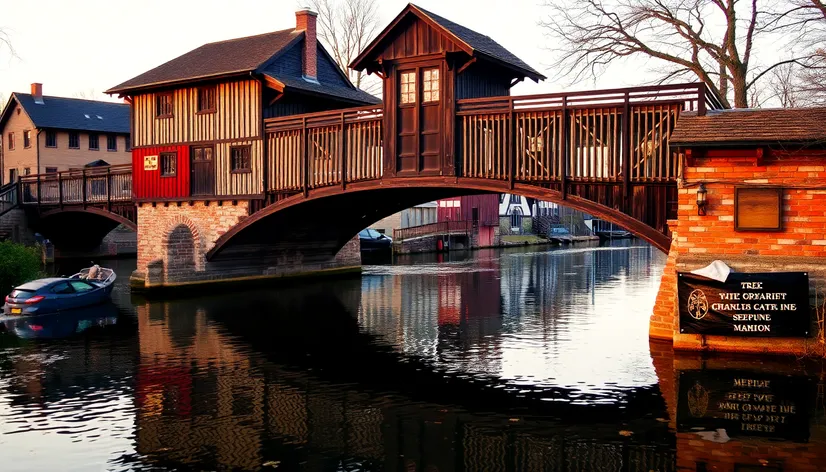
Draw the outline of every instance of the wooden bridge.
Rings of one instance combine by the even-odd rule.
[[[671,239],[666,221],[676,215],[677,182],[681,167],[680,156],[669,147],[669,137],[682,111],[693,110],[700,114],[723,106],[701,83],[525,96],[509,96],[456,100],[454,127],[443,132],[452,135],[455,148],[443,150],[451,165],[444,168],[411,173],[397,166],[398,159],[387,159],[389,148],[403,148],[405,137],[388,129],[382,107],[362,107],[265,120],[266,148],[263,194],[250,200],[250,216],[221,236],[207,256],[211,258],[235,235],[266,216],[308,200],[356,192],[394,189],[421,190],[404,203],[421,203],[440,196],[485,192],[508,192],[560,203],[618,224],[667,252]],[[18,185],[0,194],[0,211],[19,205],[45,217],[66,211],[94,213],[134,228],[138,223],[132,195],[132,171],[129,165],[85,169],[21,177]],[[199,196],[197,200],[233,200],[232,196]],[[416,146],[415,155],[427,159]],[[424,134],[416,142],[421,143],[428,139]]]

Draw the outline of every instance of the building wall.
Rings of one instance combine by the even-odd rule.
[[[254,138],[260,137],[261,117],[261,92],[260,83],[254,79],[220,84],[216,85],[216,111],[212,113],[197,113],[197,87],[190,87],[173,90],[173,116],[169,118],[156,118],[156,93],[151,93],[138,95],[133,98],[133,138],[135,147],[192,142],[205,142],[219,140]]]
[[[79,149],[69,148],[69,131],[56,131],[57,147],[53,148],[46,147],[46,132],[42,131],[39,136],[40,167],[38,172],[45,173],[47,167],[57,167],[58,172],[76,168],[80,168],[95,160],[103,160],[112,165],[130,164],[131,160],[131,150],[126,151],[126,134],[117,135],[117,151],[111,151],[107,150],[107,133],[98,133],[99,138],[99,150],[89,150],[89,132],[79,132]]]
[[[389,236],[393,237],[393,230],[401,228],[402,212],[398,212],[394,214],[382,219],[375,223],[369,226],[372,228]]]
[[[3,136],[3,154],[4,158],[3,167],[3,174],[2,182],[8,182],[10,169],[18,169],[18,175],[23,176],[25,168],[29,168],[32,174],[37,173],[37,145],[36,138],[37,130],[35,129],[31,120],[23,109],[16,104],[2,132]],[[31,144],[29,148],[24,148],[23,137],[24,130],[31,130]],[[14,133],[14,138],[15,146],[13,150],[9,149],[8,133]]]
[[[132,279],[132,287],[140,290],[163,286],[233,280],[243,278],[277,277],[309,273],[329,273],[333,270],[360,267],[360,248],[357,235],[344,245],[335,256],[323,260],[312,250],[299,248],[289,251],[290,257],[285,256],[283,244],[268,252],[266,247],[254,257],[242,262],[235,260],[216,262],[207,261],[206,255],[215,245],[217,239],[249,215],[249,201],[240,200],[232,203],[207,202],[201,201],[156,204],[152,203],[138,203],[138,220],[137,267]]]
[[[260,194],[263,190],[263,141],[261,137],[262,116],[261,103],[261,87],[258,81],[248,80],[225,83],[216,85],[216,112],[202,113],[197,112],[197,87],[182,88],[173,92],[173,116],[168,118],[156,118],[156,93],[138,95],[134,98],[133,113],[133,137],[135,149],[133,153],[133,169],[135,176],[135,195],[139,198],[177,198],[190,196],[190,145],[210,145],[214,147],[213,161],[215,188],[215,196],[226,196]],[[178,150],[178,161],[179,171],[175,177],[159,177],[160,169],[145,171],[143,159],[148,155],[156,155],[167,147],[160,146],[174,145]],[[250,146],[250,172],[231,173],[231,146]],[[176,188],[173,193],[159,188],[158,181],[166,181],[163,185]]]
[[[679,334],[676,300],[676,272],[692,270],[706,265],[715,260],[721,260],[738,272],[804,271],[809,273],[812,297],[826,278],[826,187],[822,183],[826,177],[826,155],[822,151],[778,152],[756,165],[756,149],[747,151],[713,150],[684,169],[684,179],[678,194],[678,219],[670,222],[673,240],[650,325],[650,337],[673,339],[677,348],[764,352],[801,353],[806,349],[807,341],[800,338],[789,339],[771,338],[767,341],[754,338],[732,338]],[[735,186],[783,186],[783,230],[775,232],[739,232],[734,230],[735,200]],[[700,182],[704,182],[707,190],[707,216],[699,216],[696,203],[697,189]]]

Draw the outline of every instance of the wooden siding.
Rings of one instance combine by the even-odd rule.
[[[497,67],[485,62],[481,63],[477,62],[466,69],[456,76],[456,80],[455,89],[456,99],[465,99],[498,96],[506,96],[510,95],[511,84],[511,77],[500,73],[496,73]]]
[[[190,146],[182,145],[177,146],[163,146],[148,148],[133,149],[133,194],[136,199],[153,199],[180,198],[190,196]],[[162,152],[177,152],[177,171],[175,177],[160,177],[160,158],[157,170],[149,171],[144,171],[144,157],[148,155],[158,155]]]
[[[390,60],[450,52],[454,52],[460,50],[453,40],[444,35],[439,31],[431,27],[421,19],[411,18],[400,28],[397,34],[376,59]]]
[[[215,183],[215,191],[217,195],[250,195],[262,193],[263,177],[263,140],[246,140],[236,142],[220,143],[215,146],[215,170],[216,174]],[[231,173],[231,156],[230,149],[234,146],[245,146],[250,145],[250,156],[251,172],[243,173]]]
[[[80,168],[89,163],[101,159],[112,165],[131,164],[131,151],[126,151],[126,135],[117,134],[117,151],[107,151],[107,138],[110,133],[99,133],[99,150],[88,150],[89,138],[87,132],[79,132],[79,149],[69,148],[69,133],[65,131],[56,131],[56,141],[57,147],[53,148],[46,147],[46,130],[39,135],[40,172],[45,173],[47,167],[56,167],[59,171]]]
[[[192,87],[173,90],[173,116],[169,118],[155,118],[155,93],[137,95],[134,99],[133,108],[133,146],[154,146],[158,145],[251,138],[259,137],[262,115],[260,99],[261,93],[260,82],[253,80],[217,84],[216,113],[197,113],[197,87]]]
[[[15,104],[15,108],[11,110],[11,115],[2,130],[2,149],[3,160],[2,164],[3,170],[2,182],[8,182],[9,176],[9,169],[18,169],[18,176],[24,176],[24,168],[29,168],[32,174],[37,174],[37,160],[36,135],[37,131],[34,127],[30,119],[24,110]],[[31,146],[28,148],[24,148],[23,134],[25,130],[31,130]],[[14,132],[14,140],[15,146],[13,150],[9,150],[8,145],[9,145],[8,134]],[[18,115],[17,109],[22,110]]]

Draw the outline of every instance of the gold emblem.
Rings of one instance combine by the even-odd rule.
[[[708,311],[708,301],[703,291],[699,289],[695,289],[689,296],[687,304],[687,308],[688,312],[694,319],[699,320],[703,319],[706,315]]]
[[[688,391],[687,395],[689,410],[692,416],[696,418],[704,417],[707,411],[709,400],[709,392],[698,382],[696,382]]]

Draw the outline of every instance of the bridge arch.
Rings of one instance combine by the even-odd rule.
[[[59,248],[86,249],[98,246],[106,235],[120,225],[137,232],[137,224],[134,218],[130,219],[128,215],[124,215],[96,207],[84,207],[77,207],[55,208],[38,213],[33,220],[32,228],[51,240]]]
[[[380,182],[367,182],[351,184],[344,189],[340,187],[326,187],[308,190],[307,195],[297,194],[270,205],[246,218],[220,236],[206,254],[207,261],[219,260],[224,252],[236,242],[241,242],[259,247],[266,244],[275,230],[300,219],[315,222],[299,228],[299,232],[328,231],[331,240],[335,239],[336,250],[341,247],[360,230],[372,223],[403,209],[422,203],[439,199],[471,194],[492,193],[509,193],[551,202],[587,213],[620,226],[668,254],[671,241],[669,236],[637,219],[618,210],[578,196],[570,195],[564,196],[559,191],[532,185],[515,183],[512,188],[507,183],[492,181],[486,179],[446,178],[439,177],[423,179],[386,179]]]

